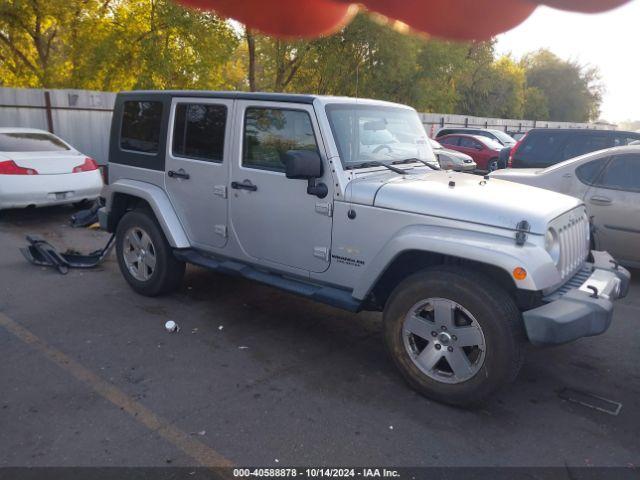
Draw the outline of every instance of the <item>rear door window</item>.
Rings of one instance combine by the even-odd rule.
[[[609,135],[590,135],[579,134],[577,135],[570,135],[564,147],[560,160],[563,160],[576,157],[584,154],[611,147],[613,141],[613,137]]]
[[[445,138],[439,139],[440,144],[449,145],[457,146],[458,144],[459,137],[449,137]]]
[[[9,152],[41,152],[64,151],[71,150],[61,140],[50,134],[34,132],[8,132],[4,133],[0,133],[0,151]]]
[[[614,156],[601,176],[596,183],[598,187],[637,192],[640,192],[640,154],[626,154]]]
[[[189,104],[183,103],[176,106],[172,150],[174,156],[191,158],[205,161],[222,162],[223,158],[227,110],[226,106],[211,104]]]
[[[479,143],[472,139],[467,137],[460,137],[459,145],[462,147],[467,148],[473,149],[480,145],[479,144]]]
[[[126,150],[151,154],[157,154],[159,151],[160,133],[162,124],[162,116],[163,106],[161,102],[151,101],[125,101],[124,105],[121,132],[120,143],[121,149]]]

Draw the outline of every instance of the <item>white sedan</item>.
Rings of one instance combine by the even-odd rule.
[[[103,186],[102,176],[97,164],[94,160],[84,155],[56,136],[43,130],[20,128],[0,128],[0,210],[3,209],[76,203],[97,198]]]
[[[608,250],[621,264],[633,267],[640,267],[640,146],[621,146],[594,152],[565,161],[544,169],[505,169],[496,171],[490,174],[490,178],[498,178],[543,188],[577,197],[584,201],[594,227],[593,239],[597,250]]]

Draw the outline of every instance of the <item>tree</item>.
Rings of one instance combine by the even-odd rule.
[[[542,49],[525,56],[522,62],[526,72],[526,79],[528,87],[536,87],[547,99],[550,119],[558,121],[571,121],[584,122],[598,118],[604,89],[600,82],[599,72],[597,68],[582,65],[574,61],[563,60],[548,50]]]
[[[115,90],[135,88],[224,88],[228,85],[223,66],[231,57],[238,44],[238,38],[227,22],[219,19],[214,14],[179,7],[169,0],[0,0],[0,77],[13,86],[59,88],[89,88],[105,90]]]
[[[549,120],[549,109],[548,100],[543,91],[535,87],[529,87],[525,89],[524,98],[524,118],[532,120]]]
[[[460,101],[457,109],[459,113],[480,116],[511,118],[521,118],[524,110],[525,74],[523,68],[507,55],[496,60],[493,59],[493,49],[481,53],[473,67],[460,86]]]
[[[83,59],[82,55],[90,35],[95,25],[105,18],[111,0],[0,0],[0,77],[7,84],[19,87],[47,86],[51,87],[78,86],[82,83],[77,79],[78,69]]]

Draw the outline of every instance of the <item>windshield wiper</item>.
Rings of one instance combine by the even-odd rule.
[[[364,162],[352,165],[345,167],[345,169],[349,170],[359,168],[375,167],[378,166],[384,167],[396,173],[403,174],[407,172],[402,169],[394,167],[388,164],[378,161],[367,161],[369,162]]]
[[[441,170],[441,168],[428,162],[427,161],[416,158],[408,158],[401,160],[393,161],[392,164],[396,164],[413,163],[418,162],[423,164],[434,170]]]

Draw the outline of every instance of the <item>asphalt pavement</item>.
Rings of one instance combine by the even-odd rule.
[[[164,298],[145,298],[134,293],[120,276],[113,253],[101,267],[62,275],[27,263],[19,252],[27,233],[39,233],[62,250],[89,251],[101,247],[108,237],[103,232],[68,227],[69,207],[0,212],[0,466],[172,466],[206,464],[279,466],[292,465],[491,466],[640,466],[640,282],[634,279],[629,297],[617,303],[613,325],[606,334],[554,348],[530,348],[519,379],[474,412],[434,403],[413,392],[403,381],[384,351],[380,314],[351,314],[248,281],[189,266],[182,290]],[[176,334],[165,332],[165,321],[174,319],[182,329]],[[579,399],[574,390],[585,392]]]

